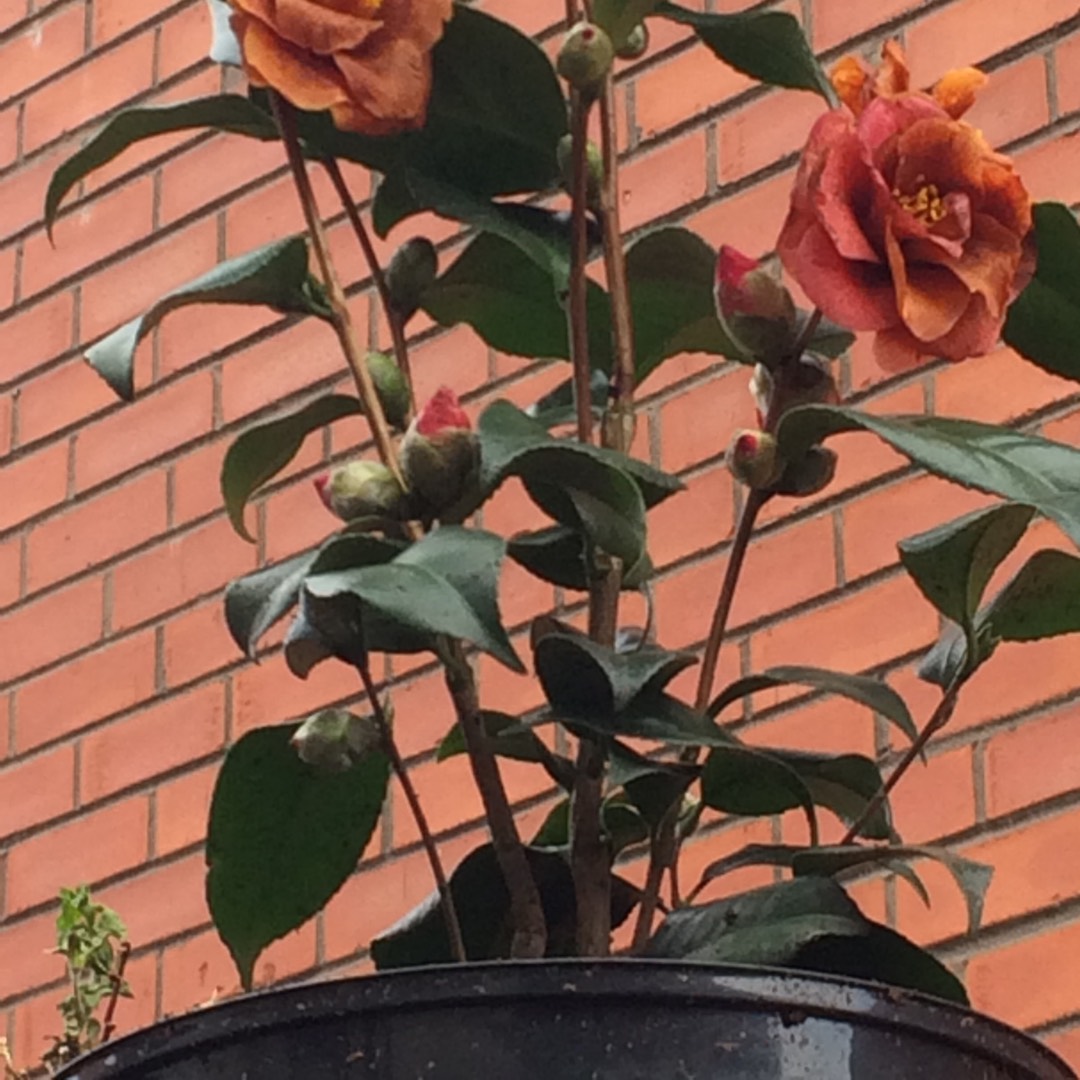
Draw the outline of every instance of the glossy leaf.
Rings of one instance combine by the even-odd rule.
[[[268,944],[301,926],[323,908],[354,870],[374,831],[385,799],[389,774],[389,761],[381,751],[373,751],[345,772],[326,773],[302,762],[289,741],[300,725],[295,724],[250,730],[229,750],[216,782],[210,813],[207,842],[207,897],[214,924],[233,957],[245,988],[251,989],[254,963]]]
[[[244,511],[248,501],[254,493],[289,464],[309,434],[340,418],[362,412],[359,401],[347,395],[328,395],[312,402],[295,412],[248,429],[231,444],[224,459],[221,475],[221,487],[226,509],[234,529],[244,539],[255,542],[244,523]]]
[[[278,241],[220,264],[205,274],[163,296],[140,316],[118,328],[86,350],[86,358],[116,394],[128,402],[134,398],[133,368],[135,351],[140,341],[171,311],[194,304],[234,304],[267,306],[277,311],[327,316],[327,310],[321,298],[321,287],[309,273],[307,243],[302,237]]]
[[[796,458],[810,446],[836,433],[863,430],[874,434],[929,472],[1016,503],[1029,504],[1056,523],[1080,545],[1080,450],[1001,427],[964,420],[919,416],[877,417],[852,408],[834,406],[806,406],[792,410],[783,419],[777,432],[782,454]]]
[[[962,629],[949,625],[934,645],[921,660],[917,670],[918,677],[947,691],[961,677],[968,676],[990,656],[996,646],[988,634],[978,635],[975,663],[968,665],[968,644]]]
[[[675,22],[692,27],[700,39],[720,59],[736,70],[766,84],[817,92],[833,107],[839,103],[831,84],[815,58],[801,26],[795,17],[785,12],[759,10],[733,14],[705,13],[689,10],[670,3],[661,3],[656,13]]]
[[[1035,364],[1055,374],[1080,382],[1080,262],[1080,228],[1072,211],[1061,203],[1044,202],[1033,205],[1034,236],[1037,248],[1037,263],[1035,275],[1021,294],[1010,306],[1003,333],[1005,342]]]
[[[309,551],[293,558],[256,571],[232,581],[225,591],[225,613],[227,626],[233,639],[246,656],[254,658],[260,640],[269,628],[295,606],[303,580],[316,556],[317,552]]]
[[[625,45],[629,35],[659,4],[661,0],[594,0],[592,12],[593,20],[608,33],[616,49]]]
[[[868,707],[891,722],[913,742],[918,736],[918,729],[902,697],[882,680],[866,676],[854,675],[806,666],[789,665],[772,667],[759,674],[740,679],[726,687],[713,701],[708,708],[708,716],[715,718],[730,704],[758,691],[784,685],[801,685],[846,697]]]
[[[1063,634],[1080,632],[1080,559],[1058,550],[1046,549],[1035,553],[979,616],[980,627],[986,627],[995,639],[1011,641],[1031,641]]]
[[[129,108],[117,113],[83,146],[54,171],[46,193],[44,215],[46,226],[50,233],[63,199],[82,179],[111,161],[137,142],[178,131],[210,129],[249,136],[265,141],[278,139],[278,133],[272,116],[241,95],[221,94],[172,105]]]

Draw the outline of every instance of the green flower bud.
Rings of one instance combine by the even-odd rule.
[[[649,32],[645,23],[639,23],[628,34],[625,41],[616,51],[616,56],[620,59],[630,61],[638,59],[645,54],[649,46],[650,40]]]
[[[389,355],[379,352],[369,352],[365,361],[372,378],[379,401],[388,422],[392,428],[402,431],[406,428],[411,408],[411,398],[407,383],[395,360]]]
[[[610,38],[602,28],[591,23],[583,21],[571,28],[564,39],[556,60],[556,67],[559,73],[573,88],[586,95],[596,95],[614,60],[614,49]]]
[[[797,497],[806,497],[817,493],[824,489],[833,479],[837,464],[837,454],[832,450],[823,446],[812,446],[800,460],[788,463],[773,487],[775,493]]]
[[[315,478],[314,484],[321,499],[329,510],[344,521],[373,516],[398,519],[404,514],[406,507],[405,491],[390,470],[380,462],[357,460]]]
[[[604,172],[601,150],[590,139],[586,145],[586,164],[587,174],[586,189],[587,201],[590,206],[596,206],[599,201]],[[572,134],[562,136],[557,146],[557,157],[560,174],[566,192],[573,192],[573,171]]]
[[[408,320],[419,308],[424,292],[435,280],[438,268],[438,254],[432,242],[425,237],[417,237],[408,240],[399,247],[392,257],[386,269],[385,278],[392,305],[403,321]]]
[[[726,464],[729,470],[739,481],[752,488],[759,490],[768,489],[779,477],[782,466],[775,438],[767,432],[755,430],[741,430],[736,433],[727,451]]]
[[[324,772],[331,773],[345,772],[381,746],[381,733],[373,717],[359,717],[343,709],[325,709],[307,718],[300,726],[290,741],[302,761]]]

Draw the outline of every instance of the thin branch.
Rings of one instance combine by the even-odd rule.
[[[386,752],[393,770],[399,781],[422,840],[441,901],[452,955],[456,961],[464,963],[468,959],[455,902],[434,838],[414,785],[393,736],[392,728],[378,694],[368,665],[364,663],[355,665],[362,682]]]
[[[571,93],[571,199],[571,255],[567,311],[570,351],[573,370],[578,440],[587,444],[592,439],[592,399],[587,312],[588,283],[586,273],[588,254],[587,218],[588,165],[587,156],[587,133],[589,104],[577,90]]]
[[[333,324],[349,367],[353,375],[381,460],[404,486],[392,437],[361,348],[358,343],[342,286],[331,257],[326,233],[321,219],[300,143],[294,109],[272,88],[269,93],[275,119],[282,136],[309,233],[333,315]]]
[[[862,813],[847,831],[840,843],[844,845],[852,843],[884,804],[899,781],[911,766],[922,754],[931,737],[945,726],[953,714],[965,677],[957,680],[946,690],[924,728],[905,753],[883,785],[865,806]]]
[[[441,642],[439,654],[443,663],[445,679],[465,741],[474,778],[482,799],[496,857],[509,894],[513,932],[510,955],[515,958],[539,958],[545,954],[547,938],[546,922],[538,888],[525,852],[494,754],[488,742],[482,719],[473,672],[459,642],[446,639]]]
[[[820,308],[815,308],[809,317],[801,333],[790,351],[790,359],[798,361],[814,336],[823,317],[823,313]]]
[[[377,291],[390,328],[395,359],[408,387],[410,399],[415,401],[408,350],[403,323],[393,304],[385,276],[367,229],[352,197],[336,159],[331,157],[323,159],[323,163],[357,238]]]
[[[131,951],[130,942],[125,941],[120,944],[114,970],[109,976],[111,986],[102,1025],[101,1043],[107,1042],[112,1036],[115,1029],[114,1016],[118,1000],[123,987],[123,976]]]

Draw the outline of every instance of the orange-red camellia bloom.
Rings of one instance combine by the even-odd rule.
[[[898,45],[889,43],[877,73],[852,58],[841,61],[831,77],[843,104],[817,120],[803,153],[789,211],[777,246],[785,267],[826,317],[852,330],[876,330],[875,355],[887,370],[905,370],[934,355],[959,360],[989,352],[997,343],[1008,305],[1030,278],[1034,263],[1030,199],[1008,158],[991,150],[981,132],[958,119],[971,104],[986,76],[971,68],[948,73],[929,95],[909,90],[908,70]]]
[[[452,0],[229,0],[233,8],[232,24],[239,40],[245,69],[253,85],[273,88],[298,109],[316,111],[329,109],[338,128],[370,135],[382,135],[419,128],[425,121],[432,77],[430,53],[452,12]]]

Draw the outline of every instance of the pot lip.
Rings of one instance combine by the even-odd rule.
[[[330,978],[259,990],[162,1021],[113,1041],[72,1062],[57,1074],[57,1080],[80,1080],[80,1067],[97,1061],[112,1067],[143,1061],[157,1052],[175,1052],[276,1026],[306,1025],[326,1016],[350,1012],[377,1013],[405,1008],[419,1009],[456,1003],[466,1006],[484,998],[500,1001],[576,997],[597,1000],[663,998],[700,1006],[712,1001],[739,1012],[772,1007],[786,1023],[820,1018],[909,1031],[1049,1077],[1076,1080],[1076,1074],[1052,1050],[1033,1037],[991,1017],[930,995],[856,979],[774,967],[641,958],[614,957],[601,959],[501,960],[415,967],[335,979]]]

